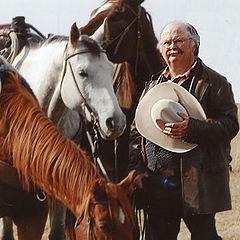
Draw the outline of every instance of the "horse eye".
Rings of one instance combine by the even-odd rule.
[[[101,231],[103,231],[105,233],[111,233],[112,232],[112,228],[111,225],[107,224],[102,225],[100,227]]]
[[[79,75],[82,77],[88,77],[88,73],[84,70],[80,70]]]

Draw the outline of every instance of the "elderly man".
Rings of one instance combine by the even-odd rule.
[[[130,169],[136,169],[135,182],[138,188],[146,188],[148,198],[147,205],[148,220],[147,239],[160,240],[176,240],[180,229],[180,222],[182,218],[191,233],[191,240],[218,240],[222,238],[217,234],[215,223],[215,213],[231,209],[231,202],[229,186],[229,164],[231,160],[230,151],[230,141],[237,133],[239,129],[237,115],[237,110],[231,86],[225,77],[206,66],[198,57],[200,38],[195,28],[191,24],[180,22],[171,22],[163,28],[160,38],[160,48],[167,65],[166,69],[158,74],[154,75],[144,91],[142,99],[156,86],[169,82],[174,82],[189,91],[200,103],[206,115],[205,120],[200,120],[181,112],[176,113],[182,118],[181,122],[166,122],[163,129],[162,134],[187,144],[196,144],[197,146],[185,152],[172,151],[153,142],[147,137],[140,136],[139,132],[134,126],[131,132],[130,157]]]

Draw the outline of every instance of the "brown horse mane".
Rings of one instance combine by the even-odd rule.
[[[77,207],[83,209],[87,206],[92,184],[98,180],[105,181],[98,172],[95,165],[91,162],[89,156],[73,142],[62,135],[53,123],[40,108],[34,97],[24,88],[18,75],[7,70],[8,77],[2,80],[2,91],[0,95],[0,125],[1,131],[0,137],[3,143],[1,157],[4,151],[5,157],[9,162],[11,158],[13,166],[16,167],[23,181],[25,189],[29,189],[32,182],[44,190],[47,194],[52,195],[61,201],[74,212]]]
[[[118,101],[121,107],[125,109],[129,109],[131,108],[133,99],[132,98],[136,91],[134,82],[130,71],[130,67],[128,62],[124,62],[115,65],[114,84],[114,88],[116,92],[117,98],[118,96]]]

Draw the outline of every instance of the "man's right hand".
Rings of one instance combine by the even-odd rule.
[[[136,176],[134,180],[135,185],[140,189],[144,188],[143,187],[143,183],[142,182],[143,178],[147,178],[149,176],[147,172],[143,172],[145,173],[142,173]]]

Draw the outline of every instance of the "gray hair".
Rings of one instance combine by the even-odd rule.
[[[181,26],[185,27],[189,34],[190,40],[191,38],[192,46],[193,48],[194,44],[196,44],[196,48],[193,55],[198,56],[200,43],[200,37],[196,29],[189,23],[178,21],[174,21],[169,23],[163,27],[160,33],[160,38],[162,34],[162,33],[166,26],[172,23],[175,23],[180,25]]]
[[[195,42],[196,46],[196,48],[194,52],[194,55],[197,56],[198,56],[200,43],[200,37],[197,31],[192,25],[188,23],[184,23],[184,25],[188,31],[192,42],[192,44],[193,46]]]

